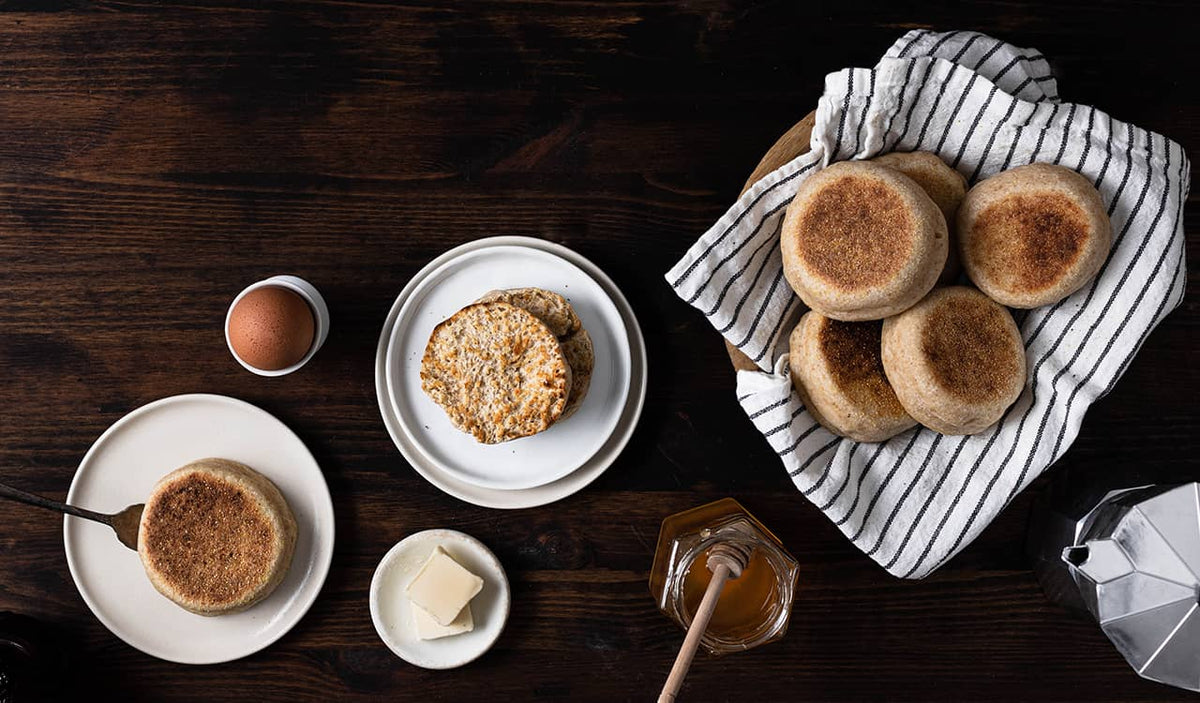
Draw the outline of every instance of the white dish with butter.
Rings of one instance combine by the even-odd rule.
[[[397,656],[419,667],[430,669],[447,669],[462,666],[478,658],[492,646],[503,631],[510,610],[510,589],[503,567],[493,553],[475,538],[455,530],[435,529],[413,534],[397,543],[382,559],[373,576],[369,599],[372,620],[381,639]],[[418,631],[420,614],[410,599],[409,588],[438,546],[460,566],[483,580],[482,589],[468,602],[472,629],[456,634],[444,634],[437,631],[442,627],[435,622],[423,623],[426,636],[441,635],[434,639],[423,639]],[[448,626],[456,632],[465,629],[465,624],[457,619]]]
[[[436,258],[410,280],[394,303],[384,324],[377,348],[375,378],[378,405],[385,425],[399,450],[417,472],[441,490],[464,501],[484,507],[514,509],[538,506],[562,499],[582,489],[601,475],[617,458],[633,434],[644,403],[647,381],[646,349],[641,331],[631,306],[611,279],[594,264],[574,251],[552,242],[528,237],[502,236],[473,241],[450,250]],[[613,338],[625,337],[628,356],[628,382],[623,395],[617,394],[607,400],[616,415],[616,422],[597,449],[587,449],[590,456],[572,471],[564,472],[560,466],[557,479],[528,488],[496,488],[465,480],[460,473],[447,470],[441,463],[431,459],[417,440],[426,428],[407,412],[402,413],[388,378],[387,368],[391,363],[393,376],[397,375],[396,366],[400,359],[392,357],[392,343],[404,307],[416,289],[444,264],[472,252],[499,247],[521,247],[551,254],[575,266],[592,280],[618,312],[618,320],[612,320]],[[589,403],[595,404],[601,395],[597,392],[598,380],[593,378],[592,387],[579,413],[542,434],[548,437],[584,419],[583,413]],[[424,398],[440,421],[454,433],[454,444],[475,445],[471,437],[454,429],[442,411],[428,399]],[[489,447],[503,453],[523,448],[520,443],[535,440],[537,436]],[[584,318],[584,326],[594,335],[592,325]],[[571,303],[578,302],[572,286]],[[421,399],[411,392],[408,397]]]

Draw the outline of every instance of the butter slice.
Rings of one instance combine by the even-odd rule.
[[[405,591],[413,603],[426,611],[436,623],[449,628],[470,600],[482,590],[483,580],[459,564],[439,545],[434,550]]]
[[[448,627],[438,624],[429,613],[419,606],[412,604],[411,608],[418,637],[423,640],[429,640],[466,633],[474,630],[473,616],[469,604],[464,607],[452,623]]]

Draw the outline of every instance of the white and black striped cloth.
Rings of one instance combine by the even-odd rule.
[[[1089,106],[1061,102],[1045,56],[977,33],[917,30],[902,36],[873,69],[847,69],[827,76],[809,152],[768,175],[740,198],[665,277],[680,297],[703,312],[717,330],[758,364],[762,371],[738,373],[738,401],[778,454],[799,490],[870,557],[895,576],[921,579],[967,545],[1021,490],[1069,448],[1091,403],[1109,392],[1154,327],[1182,301],[1185,282],[1182,212],[1189,181],[1189,166],[1181,146],[1164,137],[1122,122]],[[1027,349],[1028,379],[1025,392],[997,425],[973,437],[953,437],[918,428],[876,445],[836,437],[817,424],[793,391],[786,365],[787,337],[804,308],[784,278],[778,241],[784,211],[803,179],[831,162],[915,149],[934,152],[973,182],[1030,161],[1062,164],[1092,179],[1107,205],[1115,233],[1112,254],[1095,280],[1058,304],[1015,315]]]

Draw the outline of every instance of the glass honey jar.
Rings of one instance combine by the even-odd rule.
[[[661,611],[685,629],[689,627],[712,576],[706,562],[712,547],[722,542],[734,542],[750,549],[750,559],[740,576],[727,581],[718,601],[714,614],[701,640],[701,646],[714,655],[745,650],[780,639],[785,634],[789,621],[799,566],[774,535],[734,499],[727,498],[667,517],[662,523],[650,579],[650,589]]]

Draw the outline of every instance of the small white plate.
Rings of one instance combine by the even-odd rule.
[[[380,562],[372,579],[369,600],[370,613],[377,632],[386,645],[399,657],[417,666],[429,669],[447,669],[462,666],[478,658],[492,646],[503,631],[510,609],[510,589],[503,567],[493,553],[475,538],[455,530],[433,529],[411,535],[393,546]],[[470,603],[474,624],[472,632],[431,640],[419,640],[412,620],[411,603],[404,592],[427,558],[438,544],[458,563],[484,580],[483,588]]]
[[[69,516],[64,520],[64,540],[69,569],[79,592],[93,613],[113,634],[143,652],[168,661],[189,664],[209,664],[233,660],[261,650],[289,631],[305,614],[318,595],[330,567],[334,541],[334,516],[330,494],[319,466],[300,439],[278,419],[246,402],[218,395],[196,394],[165,398],[132,411],[105,431],[85,456],[74,477],[66,502],[108,514],[146,500],[156,482],[168,472],[198,458],[219,457],[240,461],[266,476],[279,488],[295,515],[299,530],[292,566],[281,585],[265,600],[240,613],[211,617],[189,613],[159,594],[149,582],[137,553],[121,545],[109,527]]]
[[[628,336],[618,308],[595,280],[568,260],[538,248],[506,245],[471,250],[417,275],[422,278],[401,307],[388,347],[386,373],[396,414],[411,442],[431,461],[452,477],[483,488],[518,490],[548,484],[573,472],[599,451],[616,427],[629,391],[631,364]],[[596,363],[588,393],[577,413],[536,435],[494,445],[482,444],[452,425],[444,410],[433,402],[421,389],[420,368],[425,347],[435,326],[490,290],[533,286],[557,292],[567,298],[592,338]]]
[[[642,334],[633,310],[613,281],[588,259],[561,245],[534,238],[514,236],[503,236],[472,241],[443,253],[412,278],[396,299],[383,326],[377,347],[375,381],[379,409],[386,428],[402,455],[421,476],[444,492],[466,502],[483,507],[505,509],[519,509],[545,505],[572,495],[598,478],[617,458],[633,434],[644,404],[647,382],[646,351]],[[496,246],[521,246],[550,252],[574,264],[594,279],[619,310],[631,354],[630,389],[623,401],[619,423],[603,446],[580,468],[554,482],[533,488],[520,490],[500,490],[480,487],[460,480],[426,458],[410,439],[396,413],[385,371],[388,346],[401,309],[411,293],[429,273],[448,261],[468,252]]]

